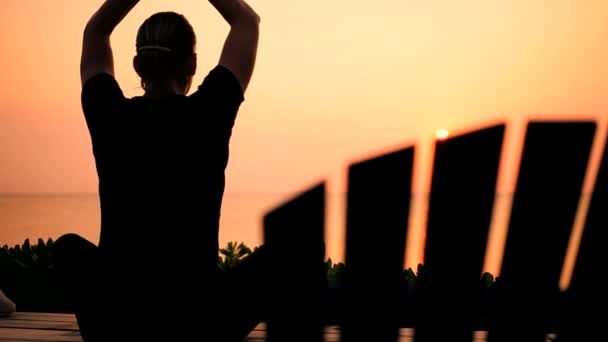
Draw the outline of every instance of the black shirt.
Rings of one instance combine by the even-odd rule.
[[[202,270],[215,270],[217,265],[219,219],[225,181],[224,173],[228,160],[230,136],[237,112],[244,98],[239,82],[227,68],[218,65],[207,76],[196,92],[189,96],[174,96],[161,100],[153,100],[142,97],[126,98],[112,75],[102,73],[86,81],[82,89],[82,106],[91,137],[99,183],[101,222],[100,250],[112,259],[117,258],[123,266],[154,265],[155,269],[172,268],[176,262],[191,264]]]

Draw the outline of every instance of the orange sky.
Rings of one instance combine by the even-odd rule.
[[[330,192],[342,191],[347,163],[396,147],[419,143],[418,166],[428,165],[433,132],[442,127],[456,133],[503,121],[515,128],[531,117],[604,118],[608,110],[608,2],[604,0],[448,0],[421,1],[407,0],[343,0],[273,1],[251,0],[251,4],[263,18],[257,66],[233,133],[226,191],[230,193],[265,194],[293,193],[321,179],[328,179]],[[95,192],[97,184],[89,137],[79,106],[80,85],[78,72],[82,28],[102,0],[1,0],[0,29],[2,80],[0,87],[0,192]],[[143,0],[115,31],[112,39],[118,80],[128,97],[143,93],[131,65],[136,31],[143,20],[156,11],[172,10],[186,14],[198,36],[199,72],[195,78],[197,84],[216,63],[228,26],[205,0]],[[415,192],[427,192],[425,171],[418,171],[414,186]],[[513,182],[501,180],[498,191],[512,191]]]

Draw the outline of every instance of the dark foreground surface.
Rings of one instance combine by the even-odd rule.
[[[4,342],[33,341],[41,342],[52,341],[81,342],[81,340],[74,314],[45,313],[31,312],[19,312],[7,317],[0,317],[0,341]],[[265,341],[265,328],[264,324],[260,324],[248,337],[246,341]],[[325,330],[325,341],[331,342],[340,340],[339,328],[335,326],[328,326]],[[413,341],[413,329],[405,328],[400,330],[400,342],[406,342]],[[485,341],[485,332],[480,332],[476,333],[473,341],[478,342]],[[118,336],[116,340],[121,340]]]

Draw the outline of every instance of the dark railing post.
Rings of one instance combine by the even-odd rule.
[[[601,280],[608,267],[608,141],[604,147],[603,156],[592,196],[575,266],[569,288],[566,292],[562,309],[562,327],[559,333],[559,341],[595,341],[606,335],[606,316],[602,313],[608,305],[608,295],[605,282]]]
[[[280,283],[268,304],[274,306],[267,309],[270,313],[267,322],[267,340],[271,342],[323,342],[324,300],[326,284],[326,277],[323,263],[325,250],[324,241],[325,203],[325,184],[321,183],[270,212],[264,218],[264,244],[273,256],[273,279]]]
[[[488,336],[488,342],[504,341],[545,342],[547,331],[556,315],[560,276],[567,246],[577,210],[596,126],[594,122],[533,122],[528,124],[518,178],[514,196],[502,267],[494,289],[496,303]]]
[[[504,125],[498,125],[436,143],[428,218],[423,274],[418,276],[421,281],[415,338],[416,342],[453,341],[471,341],[475,320],[479,315],[480,280],[494,201],[497,175],[504,132]]]
[[[414,149],[408,148],[355,164],[349,167],[348,181],[346,251],[344,287],[345,301],[343,310],[342,341],[367,341],[382,342],[397,341],[399,330],[399,319],[400,287],[403,271],[404,252],[410,202],[411,184]]]

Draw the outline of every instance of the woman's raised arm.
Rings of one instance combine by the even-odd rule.
[[[246,3],[242,0],[209,0],[231,27],[223,48],[220,58],[219,64],[229,69],[239,81],[244,93],[249,83],[254,68],[257,50],[259,35],[259,26],[260,18],[256,12]]]
[[[88,22],[84,31],[80,70],[82,84],[95,75],[101,73],[107,73],[113,76],[114,74],[113,57],[110,42],[110,36],[114,29],[140,0],[106,0]]]

